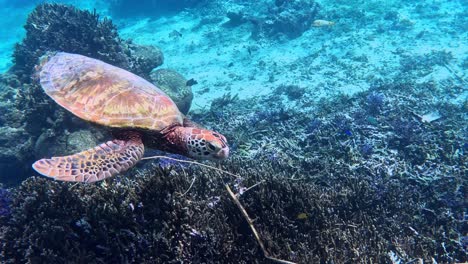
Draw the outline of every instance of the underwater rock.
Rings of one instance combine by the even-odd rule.
[[[228,11],[226,15],[229,19],[230,20],[223,25],[230,27],[235,27],[243,24],[247,22],[248,22],[248,20],[243,13],[239,11],[237,12],[232,11]]]
[[[174,70],[170,69],[160,69],[153,71],[150,75],[151,81],[158,87],[166,93],[176,104],[179,109],[183,114],[187,114],[190,108],[192,102],[193,96],[192,90],[190,85],[191,83],[179,73]]]
[[[278,94],[283,94],[287,96],[290,101],[293,101],[301,99],[306,92],[306,88],[295,85],[284,85],[284,84],[279,86],[275,89],[275,93]]]
[[[163,64],[164,58],[162,51],[158,48],[153,46],[135,45],[136,44],[128,43],[127,48],[130,54],[129,59],[129,63],[130,71],[150,81],[150,77],[149,75],[152,70],[157,67]]]
[[[80,10],[75,7],[57,4],[41,4],[36,7],[29,16],[25,25],[26,35],[22,42],[17,44],[13,55],[14,61],[13,72],[19,76],[21,81],[29,83],[33,68],[37,63],[38,59],[48,51],[60,51],[79,54],[95,58],[139,74],[147,75],[152,68],[159,66],[162,62],[162,55],[159,50],[146,47],[139,48],[135,45],[126,45],[118,35],[116,28],[110,20],[106,18],[101,20],[98,13]],[[141,58],[147,55],[152,55],[148,58]]]
[[[88,149],[93,148],[104,140],[104,136],[99,130],[92,127],[75,131],[71,133],[67,131],[64,133],[55,134],[54,130],[50,129],[44,131],[37,139],[34,146],[34,155],[37,159],[45,157],[70,155],[72,153],[76,153]]]

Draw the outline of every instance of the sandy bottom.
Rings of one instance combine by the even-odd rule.
[[[383,4],[379,1],[368,1],[364,4],[351,4],[347,1],[319,1],[322,7],[318,18],[337,22],[333,27],[312,27],[300,37],[289,41],[255,40],[251,39],[251,25],[245,24],[234,28],[225,26],[226,18],[213,23],[201,24],[202,16],[195,11],[185,11],[170,17],[129,19],[114,18],[122,38],[131,38],[137,44],[155,45],[161,48],[165,56],[164,68],[173,68],[188,78],[193,78],[199,82],[193,87],[195,97],[192,109],[205,108],[213,99],[228,93],[244,98],[268,94],[281,85],[296,85],[307,88],[317,98],[334,96],[340,93],[350,94],[367,89],[377,80],[391,80],[406,70],[401,65],[402,58],[421,55],[425,56],[433,52],[450,52],[453,58],[448,65],[434,67],[430,73],[424,72],[415,82],[434,81],[441,84],[445,79],[463,77],[463,64],[468,53],[467,34],[460,20],[463,10],[462,1],[433,1],[436,8],[418,6],[417,2],[394,1],[390,4]],[[22,25],[33,6],[25,8],[1,8],[0,47],[0,71],[5,71],[12,65],[11,56],[14,44],[24,36]],[[230,2],[217,7],[227,11],[240,8]],[[84,1],[75,3],[81,8],[92,8],[94,4]],[[103,4],[97,5],[103,15],[108,14]],[[397,13],[395,18],[385,17],[390,12]],[[460,101],[468,95],[463,94]]]

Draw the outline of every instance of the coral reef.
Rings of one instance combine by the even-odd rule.
[[[464,230],[462,222],[466,213],[463,208],[463,194],[466,190],[466,159],[465,150],[466,134],[463,130],[464,117],[461,110],[463,106],[446,103],[434,102],[433,98],[444,98],[448,93],[443,89],[432,89],[432,83],[415,84],[410,82],[402,83],[395,82],[391,84],[381,83],[371,90],[352,97],[340,96],[332,100],[321,100],[312,112],[288,108],[290,118],[278,119],[270,119],[266,112],[279,111],[282,99],[275,93],[264,99],[239,102],[234,101],[229,108],[224,108],[223,122],[216,122],[215,115],[200,115],[196,112],[192,113],[202,124],[210,123],[219,130],[223,131],[230,141],[238,143],[232,151],[233,155],[256,159],[263,157],[274,164],[287,164],[290,168],[289,176],[294,180],[310,180],[321,186],[326,186],[339,192],[336,188],[342,180],[357,177],[375,187],[377,197],[373,198],[373,202],[381,200],[386,188],[395,187],[412,186],[400,194],[418,197],[416,203],[420,203],[419,209],[410,214],[408,210],[407,220],[396,221],[395,230],[407,229],[411,234],[407,232],[384,235],[396,239],[392,247],[402,251],[387,250],[388,256],[396,254],[401,261],[417,258],[428,260],[436,254],[441,262],[466,261],[468,256],[463,252],[461,242]],[[437,222],[425,218],[430,214],[439,219],[445,210],[454,218],[443,220],[452,223],[457,222],[461,224],[440,232],[425,229]],[[425,113],[437,109],[443,117],[431,123],[424,123],[414,112]],[[439,240],[447,232],[454,235],[450,249],[445,248],[446,243]],[[388,204],[390,210],[399,215],[403,207]],[[395,238],[404,233],[406,237],[416,235],[422,239],[415,243],[414,237]],[[341,166],[347,167],[350,172],[337,172]],[[425,253],[415,248],[427,248],[433,248]],[[249,113],[253,112],[262,113],[259,118]],[[299,103],[299,107],[311,103],[305,101]],[[407,198],[394,198],[401,202]],[[401,223],[409,223],[404,229]],[[447,182],[451,182],[452,187],[446,186]],[[442,204],[439,197],[445,197]],[[308,98],[309,90],[303,97]],[[422,220],[416,224],[415,219]],[[369,178],[365,180],[359,177]]]
[[[120,38],[115,27],[109,19],[105,18],[101,20],[98,14],[80,10],[73,7],[57,4],[41,4],[36,7],[29,16],[25,26],[26,36],[22,42],[17,44],[13,55],[15,64],[13,70],[23,82],[29,82],[32,71],[39,58],[47,51],[61,51],[80,54],[99,59],[114,65],[128,70],[146,77],[152,69],[162,64],[163,59],[160,51],[152,47],[138,47],[130,42],[124,43]]]
[[[449,183],[457,183],[449,179],[433,183],[433,189],[419,186],[409,179],[391,180],[366,168],[357,170],[347,166],[336,166],[329,169],[326,175],[310,178],[289,179],[290,175],[302,169],[289,169],[287,164],[272,163],[260,155],[254,163],[232,160],[223,166],[225,170],[234,171],[243,178],[239,181],[209,170],[191,167],[182,171],[154,167],[140,173],[138,177],[119,177],[105,184],[75,186],[42,178],[32,178],[24,182],[14,193],[11,217],[1,221],[4,228],[0,235],[1,261],[70,262],[96,261],[107,262],[203,262],[222,263],[255,262],[262,259],[262,254],[240,213],[224,191],[223,182],[229,182],[240,195],[240,199],[251,215],[265,240],[267,249],[277,257],[304,263],[325,261],[390,262],[390,251],[405,260],[407,255],[428,260],[437,253],[441,262],[463,261],[468,257],[457,242],[460,236],[452,231],[462,225],[456,218],[462,211],[457,211],[452,215],[446,214],[435,195]],[[245,190],[258,182],[263,182],[251,190]],[[447,230],[447,235],[440,234],[441,230]],[[420,206],[428,201],[423,211]],[[422,217],[413,217],[416,212]],[[442,244],[448,249],[445,253]]]
[[[150,73],[151,81],[158,87],[162,90],[175,102],[179,109],[183,114],[187,114],[190,108],[193,99],[193,95],[190,83],[179,73],[174,70],[170,69],[158,69]]]
[[[29,171],[29,167],[26,162],[33,157],[32,148],[33,141],[25,126],[25,112],[16,107],[18,100],[21,100],[21,94],[17,91],[21,88],[21,83],[17,79],[15,75],[7,74],[0,74],[0,113],[1,111],[0,120],[0,182],[9,185],[17,182],[24,178],[24,172]]]
[[[77,185],[33,177],[11,190],[0,189],[0,263],[84,263],[264,263],[263,254],[241,213],[225,191],[223,184],[229,184],[245,207],[264,241],[267,251],[275,257],[301,263],[463,263],[468,261],[467,214],[466,210],[468,131],[466,124],[467,99],[453,100],[463,89],[463,79],[455,75],[444,83],[414,78],[432,73],[435,65],[450,72],[450,64],[457,55],[448,51],[432,51],[416,56],[397,48],[392,54],[401,59],[399,69],[379,71],[390,75],[379,81],[377,71],[362,77],[375,81],[370,90],[352,95],[337,95],[327,99],[317,99],[317,92],[300,78],[292,85],[275,85],[272,95],[241,100],[233,90],[214,100],[209,108],[191,110],[191,118],[207,127],[224,132],[231,146],[232,159],[215,166],[241,176],[237,178],[201,167],[164,159],[144,162],[124,175],[93,185]],[[51,149],[56,152],[85,148],[104,136],[79,119],[58,108],[32,83],[22,83],[16,76],[4,75],[0,78],[0,112],[1,137],[0,146],[0,181],[17,179],[18,166],[27,166],[34,153]],[[346,68],[342,77],[331,78],[325,87],[353,80],[351,75],[360,68],[368,70],[372,55],[343,52],[338,37],[325,44],[330,35],[324,34],[322,49],[302,60],[292,61],[287,73],[268,62],[255,63],[270,72],[265,77],[274,80],[277,73],[291,74],[296,68],[308,78],[320,76],[319,68],[326,68],[330,76]],[[252,15],[247,11],[230,10],[228,26],[253,26],[257,38],[294,38],[305,29],[288,10],[298,9],[297,2],[312,5],[312,1],[277,1],[242,3],[265,16]],[[341,0],[347,5],[354,4],[351,8],[331,10],[326,19],[341,19],[336,34],[347,34],[352,30],[359,31],[357,36],[365,36],[357,25],[378,21],[389,26],[373,29],[398,31],[402,38],[415,27],[398,12],[388,9],[375,15],[357,8],[359,4]],[[163,60],[157,50],[150,50],[119,39],[127,67],[146,77],[154,61]],[[250,44],[245,52],[247,60],[256,60],[255,51]],[[435,7],[432,3],[421,15],[428,17]],[[342,62],[349,58],[356,63],[353,68]],[[284,32],[284,25],[294,27],[291,34]],[[202,23],[222,23],[209,17]],[[371,2],[378,8],[385,9],[381,2]],[[428,113],[437,113],[437,118],[426,118]],[[317,53],[330,53],[331,57],[320,57]],[[335,71],[332,64],[346,65]],[[305,8],[294,14],[305,15]],[[127,1],[132,9],[139,7]]]
[[[123,175],[97,185],[76,185],[52,181],[42,178],[30,178],[13,191],[9,218],[0,218],[0,260],[4,262],[84,262],[88,261],[113,262],[180,262],[243,263],[262,262],[263,256],[242,215],[230,199],[222,185],[229,184],[239,196],[240,201],[253,219],[267,250],[275,257],[303,263],[328,262],[343,263],[348,262],[359,263],[421,260],[448,263],[468,261],[468,255],[464,249],[466,224],[465,195],[466,191],[466,138],[460,106],[448,104],[428,106],[424,99],[435,95],[420,93],[429,87],[408,83],[404,84],[381,84],[371,91],[319,102],[313,113],[283,108],[276,94],[269,98],[243,100],[227,95],[220,99],[229,102],[220,119],[216,114],[192,112],[193,118],[226,134],[230,142],[239,143],[233,150],[233,157],[218,167],[241,176],[237,178],[194,165],[185,166],[162,160],[157,163],[147,162]],[[411,114],[408,105],[418,111],[437,106],[445,118],[426,125]],[[377,95],[386,102],[377,113],[369,113],[369,99]],[[391,142],[408,136],[409,141],[397,145]],[[409,136],[402,127],[418,127]],[[252,108],[259,113],[261,121],[251,114]]]
[[[56,4],[41,4],[36,7],[29,16],[25,26],[26,36],[22,42],[17,45],[14,54],[14,71],[21,74],[22,80],[27,81],[39,57],[43,55],[47,51],[63,51],[73,53],[77,53],[96,58],[121,67],[126,65],[126,59],[123,55],[117,32],[111,21],[106,19],[100,22],[98,14],[79,10],[73,7]]]

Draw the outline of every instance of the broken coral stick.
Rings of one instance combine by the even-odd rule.
[[[242,205],[241,204],[237,197],[232,191],[228,185],[226,184],[225,186],[229,194],[234,201],[237,206],[240,210],[246,221],[248,222],[249,226],[262,250],[265,257],[266,258],[273,261],[280,263],[289,264],[294,264],[296,263],[292,262],[275,258],[270,256],[269,255],[260,237],[253,224],[253,222]]]

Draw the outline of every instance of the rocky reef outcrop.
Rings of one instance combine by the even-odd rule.
[[[231,9],[228,8],[226,14],[229,19],[225,26],[238,26],[247,23],[252,24],[252,36],[255,40],[264,38],[271,39],[293,39],[301,36],[306,31],[310,29],[319,11],[319,4],[312,0],[277,0],[266,3],[262,2],[256,2],[244,3]]]
[[[179,73],[174,70],[170,69],[158,69],[150,73],[151,81],[158,87],[162,90],[175,102],[179,109],[183,114],[187,114],[190,108],[192,101],[193,97],[192,88],[191,90],[192,83]]]

